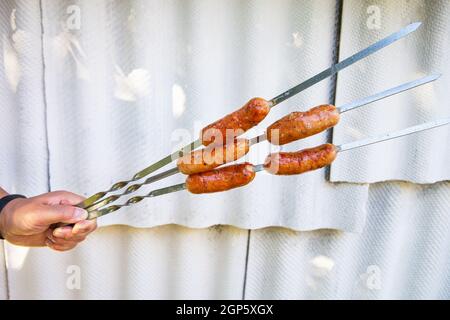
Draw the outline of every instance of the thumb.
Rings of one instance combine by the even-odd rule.
[[[36,224],[41,225],[51,225],[57,223],[76,223],[80,221],[85,220],[88,216],[87,211],[81,208],[69,205],[63,205],[51,205],[45,206],[41,212],[36,217]]]

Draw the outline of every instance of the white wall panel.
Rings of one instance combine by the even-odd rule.
[[[51,185],[51,189],[67,189],[86,195],[108,188],[114,182],[131,177],[134,173],[172,151],[180,134],[185,132],[190,140],[196,139],[201,126],[233,110],[253,96],[270,98],[331,65],[335,56],[336,26],[339,11],[334,2],[326,1],[86,1],[55,1],[43,0],[44,52],[46,67]],[[102,225],[121,224],[143,227],[172,223],[193,227],[204,227],[216,224],[228,224],[244,228],[256,228],[268,226],[282,226],[300,230],[307,230],[326,227],[359,232],[364,224],[367,185],[344,185],[337,187],[325,181],[325,171],[321,170],[300,177],[281,178],[260,174],[251,186],[225,193],[202,196],[183,192],[149,200],[100,219]],[[260,132],[273,121],[293,110],[302,110],[317,104],[328,102],[334,88],[329,79],[272,110],[272,114],[261,125]],[[69,16],[66,9],[71,5],[77,5],[81,18],[80,29],[63,30]],[[261,163],[270,150],[266,142],[251,152],[247,160]],[[323,134],[306,141],[288,146],[286,150],[323,143],[328,138]],[[184,177],[178,176],[139,190],[141,195],[155,188],[183,181]],[[256,135],[255,129],[248,136]]]
[[[148,229],[136,229],[120,226],[103,228],[99,230],[87,241],[71,252],[60,253],[44,248],[30,249],[7,245],[8,262],[9,294],[11,299],[175,299],[189,298],[194,299],[242,299],[248,231],[225,226],[219,226],[206,229],[188,229],[180,226],[170,225],[163,227]],[[81,288],[77,289],[76,282],[71,282],[79,271]]]
[[[47,147],[45,124],[45,108],[43,92],[43,68],[41,38],[41,25],[39,1],[34,0],[30,1],[0,1],[0,95],[1,99],[0,108],[0,145],[2,150],[0,154],[0,176],[1,186],[12,193],[22,193],[28,195],[34,195],[48,190]]]
[[[194,139],[201,126],[230,111],[254,95],[268,98],[328,67],[335,57],[339,8],[334,1],[206,1],[0,0],[0,111],[2,123],[0,130],[0,185],[9,191],[32,195],[56,189],[65,189],[87,195],[108,187],[166,154],[176,145],[170,134],[184,132]],[[74,251],[63,253],[0,244],[0,299],[54,299],[210,298],[239,299],[243,296],[248,232],[228,225],[195,230],[181,226],[204,227],[219,223],[257,230],[251,230],[245,298],[441,298],[450,299],[450,215],[450,183],[444,182],[422,185],[398,182],[364,183],[383,180],[400,179],[421,183],[448,179],[448,128],[340,156],[331,170],[331,180],[359,183],[329,183],[324,169],[298,177],[277,177],[261,174],[246,188],[216,195],[198,196],[181,193],[150,200],[100,219],[100,225],[121,224],[143,228],[112,226],[101,228]],[[414,20],[424,20],[421,31],[338,75],[338,105],[435,70],[445,74],[437,83],[345,115],[332,138],[338,143],[447,115],[448,108],[442,103],[448,95],[448,2],[442,1],[343,1],[340,57],[345,57]],[[274,109],[262,127],[291,111],[304,110],[316,104],[329,102],[333,95],[333,82],[329,79]],[[381,8],[381,29],[366,29],[367,7],[373,4]],[[329,135],[322,134],[284,148],[290,150],[325,143]],[[270,148],[265,144],[250,153],[248,160],[261,162]],[[81,289],[67,287],[67,283],[79,269]],[[279,228],[258,228],[280,226],[297,230],[340,229],[300,232]],[[80,26],[73,15],[80,8]],[[171,178],[166,183],[181,182],[181,178]],[[46,121],[50,138],[47,145]]]
[[[341,58],[349,56],[357,48],[362,48],[380,38],[391,30],[395,30],[413,22],[420,21],[424,24],[407,38],[366,59],[361,63],[339,73],[337,87],[337,103],[344,103],[432,73],[441,73],[442,77],[438,81],[391,98],[381,101],[357,111],[344,114],[341,124],[334,129],[333,142],[339,144],[370,136],[374,136],[432,120],[450,116],[450,106],[444,102],[449,100],[450,61],[450,2],[446,0],[436,0],[428,1],[418,0],[410,1],[406,0],[396,1],[381,0],[371,1],[345,0],[343,6],[340,51]],[[450,179],[450,130],[447,126],[392,141],[342,153],[331,167],[331,181],[366,183],[393,180],[402,180],[420,183],[431,183]]]
[[[297,232],[281,228],[268,228],[251,231],[245,299],[396,299],[450,299],[450,269],[448,265],[450,242],[449,230],[450,184],[445,183],[423,186],[397,182],[375,184],[370,187],[367,224],[361,234],[349,233],[333,230],[322,230],[307,232]],[[210,298],[241,299],[243,291],[248,231],[224,226],[205,229],[190,229],[173,225],[153,228],[137,229],[119,226],[102,228],[76,250],[62,254],[45,249],[28,249],[7,245],[7,257],[9,284],[9,294],[12,299],[28,298],[87,299],[95,298],[130,299],[176,298],[185,299]],[[69,290],[66,284],[71,275],[66,273],[70,266],[79,266],[81,273],[81,290]]]
[[[8,282],[5,256],[4,255],[4,245],[3,241],[1,241],[0,246],[0,300],[4,300],[8,298]]]
[[[41,22],[39,0],[18,0],[16,1],[0,1],[0,124],[0,186],[12,193],[19,193],[31,196],[48,191],[48,163],[45,124],[45,107],[43,93],[43,68],[41,38]],[[0,299],[7,299],[8,293],[7,272],[5,266],[4,243],[0,243]]]
[[[450,247],[450,214],[450,186],[448,182],[422,186],[397,182],[371,184],[369,194],[367,223],[361,234],[345,233],[333,230],[324,230],[309,232],[296,232],[277,229],[267,229],[252,231],[250,240],[246,295],[246,299],[450,299],[449,251]]]

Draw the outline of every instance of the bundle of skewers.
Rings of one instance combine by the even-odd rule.
[[[305,111],[292,112],[267,127],[264,134],[248,139],[238,137],[265,119],[273,107],[324,79],[404,37],[413,32],[419,27],[421,23],[413,23],[338,63],[270,100],[254,98],[247,102],[242,108],[214,122],[202,129],[199,139],[156,162],[133,176],[130,180],[117,182],[109,190],[96,193],[77,205],[89,212],[89,219],[93,219],[137,203],[145,199],[183,190],[196,194],[219,192],[245,186],[253,180],[258,172],[265,171],[273,175],[296,175],[328,166],[334,161],[339,153],[441,126],[450,123],[450,118],[437,120],[421,124],[398,131],[336,146],[329,143],[312,148],[291,152],[278,152],[269,154],[263,163],[255,165],[248,162],[225,165],[245,156],[251,147],[262,141],[267,141],[274,145],[284,145],[317,134],[333,127],[339,123],[341,114],[437,80],[440,75],[430,75],[411,81],[364,98],[338,107],[328,104],[320,105]],[[122,204],[110,205],[114,202],[139,190],[142,187],[176,174],[187,174],[186,182],[154,190],[144,195],[132,197]],[[175,167],[149,177],[152,173],[177,160]],[[124,188],[120,194],[116,192]]]

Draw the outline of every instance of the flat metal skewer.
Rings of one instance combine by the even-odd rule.
[[[339,107],[339,113],[344,113],[351,110],[380,100],[403,92],[417,87],[434,81],[441,77],[441,74],[433,74],[405,83],[400,85],[386,90],[370,96],[345,104]]]
[[[269,102],[272,107],[293,96],[319,82],[333,75],[347,67],[389,45],[415,31],[421,24],[421,22],[416,22],[406,26],[399,31],[392,34],[380,40],[368,47],[349,57],[301,83],[270,100]],[[104,197],[108,193],[122,189],[130,183],[139,180],[181,157],[185,154],[201,146],[202,144],[199,138],[179,150],[163,158],[137,173],[129,180],[118,182],[111,186],[109,190],[99,192],[91,196],[80,203],[76,206],[86,208],[92,205],[96,202]]]
[[[340,152],[346,151],[354,149],[397,138],[419,132],[435,128],[446,125],[450,123],[450,118],[443,118],[445,119],[435,120],[418,125],[406,128],[401,130],[378,136],[355,141],[337,146],[337,151]],[[118,210],[123,207],[138,203],[146,198],[152,198],[158,196],[175,192],[181,191],[186,189],[186,183],[182,183],[151,191],[151,192],[146,195],[142,196],[136,196],[130,199],[125,203],[121,205],[114,205],[101,209],[89,212],[89,219],[93,219],[110,213]],[[253,165],[255,173],[264,170],[264,164]]]
[[[323,71],[315,76],[277,96],[271,100],[274,105],[278,104],[318,82],[337,73],[337,72],[362,59],[402,38],[408,34],[416,30],[421,24],[421,22],[416,22],[409,25],[397,32],[379,41],[367,48],[353,55]]]
[[[437,80],[442,74],[434,74],[432,75],[426,76],[383,91],[350,103],[345,104],[338,108],[338,113],[343,113],[371,103],[403,92],[430,82]],[[173,168],[150,177],[143,182],[130,185],[125,191],[120,194],[110,196],[93,204],[87,208],[88,211],[92,211],[111,203],[126,195],[138,190],[141,187],[156,182],[173,175],[179,173],[178,167]],[[249,140],[249,146],[252,146],[267,139],[266,134],[264,133]]]
[[[425,123],[410,127],[397,131],[378,136],[355,141],[337,146],[338,152],[342,152],[365,146],[371,145],[377,143],[394,139],[404,136],[419,132],[428,130],[449,124],[450,122],[450,117],[437,120],[430,121]]]

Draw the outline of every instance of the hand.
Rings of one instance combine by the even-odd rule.
[[[5,239],[11,243],[22,246],[47,246],[58,251],[63,251],[72,249],[79,243],[85,239],[88,234],[95,230],[97,226],[95,220],[86,220],[87,216],[87,212],[83,209],[73,206],[84,200],[82,197],[72,193],[63,191],[57,191],[26,199],[22,198],[15,199],[7,204],[0,214],[0,232]],[[50,226],[57,223],[63,223],[76,224],[72,227],[68,226],[55,228],[50,230]]]

